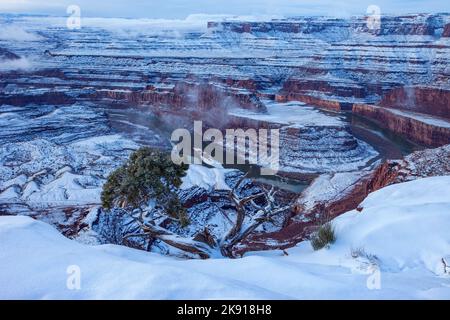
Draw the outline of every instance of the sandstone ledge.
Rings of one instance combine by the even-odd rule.
[[[373,105],[363,104],[353,104],[353,113],[370,119],[376,122],[381,126],[401,135],[417,143],[432,147],[442,146],[450,143],[450,122],[440,118],[417,114],[418,113],[409,113],[405,111],[390,109]]]

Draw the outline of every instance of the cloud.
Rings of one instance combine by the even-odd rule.
[[[41,0],[0,0],[0,12],[13,12],[30,13],[36,10],[51,10],[57,8],[63,8],[67,5],[59,4],[55,1],[49,0],[51,1]]]
[[[37,41],[41,40],[41,37],[36,34],[32,33],[29,32],[17,26],[14,26],[2,25],[2,29],[0,35],[0,40],[17,41]]]
[[[0,0],[0,12],[41,13],[64,16],[68,5],[75,4],[79,5],[83,16],[98,17],[164,18],[171,19],[182,19],[191,14],[201,13],[208,14],[257,15],[281,15],[285,16],[300,15],[327,15],[336,16],[365,14],[368,6],[374,4],[380,7],[382,12],[392,14],[426,12],[450,12],[450,2],[439,0],[324,0],[196,0],[192,1],[180,0],[131,0],[127,1],[117,0],[102,1],[98,0]]]
[[[5,61],[0,60],[0,71],[24,70],[27,70],[32,68],[32,66],[29,60],[25,58],[18,58],[20,59],[8,60],[3,60]]]

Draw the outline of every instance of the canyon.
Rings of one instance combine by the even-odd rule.
[[[445,175],[449,173],[450,151],[450,14],[416,14],[400,16],[383,16],[379,29],[369,28],[365,17],[340,18],[304,17],[263,21],[242,21],[235,19],[221,21],[185,20],[162,26],[156,22],[125,19],[114,23],[106,19],[85,19],[81,30],[67,30],[64,18],[11,15],[0,15],[0,24],[20,28],[34,37],[26,40],[0,39],[0,215],[28,215],[51,223],[67,236],[86,243],[113,242],[112,225],[126,225],[119,212],[107,213],[98,205],[101,187],[110,172],[128,158],[130,153],[143,145],[170,150],[170,133],[178,127],[192,130],[193,120],[202,120],[207,128],[274,128],[280,130],[280,172],[271,180],[253,176],[238,192],[243,195],[256,194],[269,184],[280,188],[279,202],[292,203],[292,210],[276,218],[275,223],[264,223],[247,238],[233,248],[233,255],[239,256],[249,251],[288,248],[309,237],[324,218],[329,219],[357,207],[368,194],[385,186],[421,176]],[[163,221],[167,228],[181,237],[196,239],[214,247],[236,218],[236,210],[228,199],[227,188],[233,188],[246,168],[208,168],[208,173],[193,166],[193,173],[203,177],[213,173],[223,178],[224,185],[185,186],[179,194],[190,215],[191,225],[184,229]],[[182,255],[179,251],[161,243],[156,250],[164,254]],[[433,159],[431,167],[421,166],[424,159]],[[363,126],[358,117],[370,124]]]

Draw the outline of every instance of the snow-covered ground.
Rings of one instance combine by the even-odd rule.
[[[357,183],[361,180],[361,178],[373,171],[367,170],[363,170],[360,172],[339,172],[328,174],[323,174],[319,176],[308,186],[297,200],[297,203],[301,204],[305,210],[310,212],[318,203],[331,203],[340,199],[354,188]]]
[[[191,164],[187,172],[186,176],[182,178],[183,182],[180,189],[188,189],[194,187],[200,187],[206,190],[228,190],[231,188],[226,184],[224,174],[227,172],[233,171],[233,169],[225,169],[220,167],[214,168],[208,168],[204,166],[200,165]]]
[[[113,245],[88,246],[65,238],[49,225],[23,216],[5,216],[0,218],[0,298],[60,299],[127,298],[188,298],[192,299],[231,298],[290,298],[309,299],[320,298],[343,299],[351,298],[374,299],[450,299],[450,270],[442,263],[450,258],[450,175],[422,179],[390,186],[373,193],[361,204],[362,212],[351,211],[334,220],[338,240],[327,249],[314,252],[308,241],[288,250],[288,257],[279,251],[251,253],[241,259],[182,260]]]
[[[267,113],[259,113],[244,109],[235,109],[230,111],[230,114],[235,116],[253,119],[261,121],[277,123],[287,125],[291,125],[295,127],[316,126],[330,126],[341,127],[345,125],[344,121],[336,115],[330,116],[311,106],[307,106],[303,103],[294,101],[290,102],[278,102],[267,100],[264,101],[267,109]]]

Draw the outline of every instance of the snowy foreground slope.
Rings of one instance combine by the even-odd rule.
[[[312,299],[321,298],[344,299],[350,298],[379,299],[395,298],[430,299],[435,298],[450,299],[450,268],[443,263],[450,259],[450,175],[417,180],[390,186],[371,194],[361,205],[362,211],[351,211],[333,220],[337,233],[337,241],[330,248],[314,252],[308,242],[301,243],[296,247],[288,250],[288,257],[279,251],[253,253],[241,259],[182,260],[113,245],[87,246],[65,238],[49,225],[23,216],[0,216],[0,298],[50,299],[55,298],[83,299],[102,298],[113,299],[132,298],[169,299],[186,298],[190,299],[233,298],[251,299],[256,298],[289,298]],[[80,274],[80,289],[74,288],[71,280],[79,267]]]

